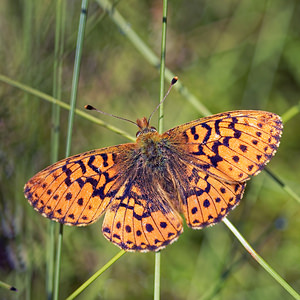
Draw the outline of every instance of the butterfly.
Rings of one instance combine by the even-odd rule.
[[[200,229],[220,222],[241,200],[248,179],[258,174],[270,160],[278,148],[283,127],[279,116],[270,112],[250,110],[239,110],[221,113],[186,123],[160,134],[151,126],[146,118],[138,119],[136,123],[139,128],[136,143],[130,143],[94,150],[66,158],[42,170],[29,180],[24,189],[25,196],[36,211],[50,219],[66,225],[83,226],[94,223],[101,215],[105,215],[101,231],[107,239],[126,251],[158,251],[177,240],[183,229],[182,214],[188,226],[194,229]]]

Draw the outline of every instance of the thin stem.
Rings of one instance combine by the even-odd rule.
[[[166,50],[166,44],[167,22],[167,13],[168,1],[164,0],[163,3],[162,29],[161,49],[160,72],[160,86],[159,103],[161,103],[159,110],[158,129],[159,133],[163,133],[163,115],[164,109],[162,101],[164,97],[164,86],[165,72]],[[154,283],[154,300],[160,300],[160,272],[161,252],[156,252],[155,255],[155,260]]]
[[[61,98],[62,82],[62,56],[64,47],[64,35],[65,13],[65,2],[61,0],[56,0],[56,16],[55,39],[55,53],[53,73],[53,96],[59,99]],[[46,273],[46,285],[47,299],[53,299],[53,286],[55,255],[55,241],[54,237],[55,229],[57,225],[55,222],[48,222],[47,254]],[[59,139],[60,110],[60,106],[53,102],[52,107],[52,118],[51,141],[51,163],[58,161]]]
[[[53,298],[53,284],[54,270],[54,266],[55,258],[54,260],[55,252],[55,244],[54,233],[56,225],[58,225],[54,222],[49,221],[47,227],[47,240],[46,257],[47,255],[46,264],[46,287],[47,299],[50,300]]]
[[[264,170],[272,179],[273,180],[284,190],[293,198],[299,203],[300,203],[300,198],[294,191],[294,190],[287,185],[277,176],[270,170],[266,167]]]
[[[66,157],[70,156],[71,143],[73,123],[77,97],[78,86],[80,70],[81,56],[82,55],[83,43],[85,29],[87,16],[88,0],[82,0],[81,12],[80,16],[77,41],[76,49],[74,66],[72,82],[70,105],[71,109],[69,114],[68,127],[67,139],[66,152]]]
[[[298,300],[300,300],[300,295],[282,278],[275,270],[271,268],[263,258],[255,252],[255,251],[251,246],[239,232],[230,221],[226,218],[224,218],[223,221],[225,224],[231,231],[243,246],[254,259],[281,285],[291,296]]]
[[[160,103],[164,97],[165,92],[164,91],[164,83],[165,73],[166,53],[166,44],[167,24],[167,14],[168,2],[167,0],[163,0],[163,7],[162,28],[161,49],[160,78]],[[163,133],[163,118],[164,104],[162,103],[159,108],[159,122],[158,127],[159,133]]]
[[[5,76],[0,74],[0,81],[4,82],[10,85],[20,89],[26,92],[36,96],[51,103],[55,103],[60,106],[60,107],[65,109],[70,110],[70,105],[53,97],[49,95],[32,88],[27,85],[21,83],[13,80]],[[118,134],[127,138],[132,141],[136,141],[136,138],[124,131],[112,125],[106,123],[100,119],[95,117],[91,116],[91,114],[84,111],[83,110],[75,109],[76,116],[77,115],[83,117],[83,118],[92,122],[108,129]]]
[[[21,33],[23,43],[22,48],[22,53],[23,55],[22,60],[24,64],[24,67],[27,71],[26,76],[24,79],[27,84],[33,84],[34,81],[33,76],[33,71],[32,66],[34,63],[33,54],[36,42],[38,38],[33,36],[33,32],[35,32],[34,23],[35,18],[36,20],[36,4],[33,0],[23,1],[23,15],[21,19],[23,20],[22,25],[22,35]],[[39,103],[31,103],[32,98],[31,98],[26,93],[23,97],[24,102],[23,119],[24,124],[28,124],[27,128],[28,132],[33,132],[35,126],[36,126],[35,122],[30,122],[31,111],[39,111],[38,106],[39,108]],[[25,284],[30,283],[33,279],[33,271],[32,259],[30,264],[29,264],[25,279]],[[24,294],[25,299],[31,299],[32,295],[32,285],[28,284],[26,290]],[[33,240],[32,231],[28,228],[28,233],[31,233],[29,242]],[[3,42],[0,43],[3,45]],[[29,138],[32,139],[32,136]]]
[[[2,288],[12,291],[18,291],[15,287],[8,284],[2,281],[0,281],[0,288]]]
[[[59,229],[60,229],[57,241],[56,258],[55,270],[54,277],[54,284],[53,299],[56,300],[58,299],[59,289],[59,283],[60,269],[61,257],[61,253],[63,234],[63,226],[64,225],[60,224]]]
[[[56,16],[55,39],[55,47],[54,51],[55,53],[54,57],[53,76],[53,97],[58,98],[56,99],[61,99],[62,67],[63,42],[64,30],[64,4],[63,6],[64,1],[60,0],[56,0]],[[51,163],[56,162],[58,158],[59,140],[59,132],[60,110],[60,106],[53,102],[52,107],[52,119],[51,142]]]
[[[131,25],[123,17],[113,5],[107,0],[95,0],[109,15],[113,21],[139,52],[149,63],[157,69],[161,68],[160,67],[160,60],[157,56],[145,43],[138,35],[133,29]],[[202,115],[211,115],[210,111],[191,93],[188,90],[180,81],[173,87],[178,91],[189,101],[191,105],[197,109]],[[165,79],[169,82],[174,78],[176,74],[172,73],[170,69],[165,69]]]
[[[66,300],[70,300],[75,298],[94,281],[105,271],[112,265],[122,256],[127,252],[123,250],[122,250],[116,255],[107,263],[99,270],[93,275],[83,284],[68,297],[67,296]]]
[[[161,256],[161,252],[156,252],[155,255],[155,264],[154,281],[154,300],[159,300],[160,298],[160,274]]]
[[[299,103],[295,105],[290,108],[283,114],[281,116],[283,123],[285,123],[292,119],[297,115],[299,114],[300,110],[300,102],[297,102]]]
[[[67,139],[66,146],[66,158],[70,155],[71,144],[73,124],[76,104],[79,78],[81,57],[83,46],[84,35],[87,15],[88,0],[82,0],[81,11],[79,23],[78,33],[74,66],[72,82],[71,94],[70,103],[71,101],[70,107],[68,123]],[[58,300],[59,284],[59,276],[61,257],[61,247],[63,236],[63,226],[64,225],[60,224],[60,230],[58,240],[56,263],[55,278],[54,300]]]

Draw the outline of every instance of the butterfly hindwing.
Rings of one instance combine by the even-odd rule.
[[[189,165],[187,168],[191,174],[188,176],[189,184],[187,188],[180,198],[182,211],[185,217],[188,226],[199,229],[220,222],[229,212],[231,210],[237,206],[243,194],[246,183],[227,183],[202,171],[202,170]]]
[[[120,247],[128,251],[157,251],[176,240],[182,232],[182,220],[178,213],[172,208],[159,199],[159,195],[154,196],[147,193],[143,188],[138,186],[136,182],[129,179],[121,187],[115,197],[111,205],[106,212],[102,227],[102,232],[106,238]]]

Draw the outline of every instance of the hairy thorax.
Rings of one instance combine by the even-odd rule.
[[[170,158],[171,143],[167,139],[163,139],[160,134],[156,132],[150,132],[142,134],[138,137],[137,142],[137,150],[136,154],[138,159],[142,164],[142,167],[148,169],[148,171],[156,173],[164,173],[167,168],[168,159]]]

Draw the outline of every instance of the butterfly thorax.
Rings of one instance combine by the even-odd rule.
[[[168,171],[168,165],[174,151],[173,146],[171,140],[158,133],[154,127],[150,127],[148,120],[145,117],[137,120],[137,124],[141,130],[137,132],[136,151],[136,159],[140,161],[139,165],[146,173],[150,173],[154,174],[159,177],[167,177],[171,176]]]
[[[151,171],[155,172],[160,170],[165,169],[165,166],[167,158],[167,154],[169,146],[169,141],[162,138],[160,134],[156,131],[150,131],[148,132],[143,132],[139,135],[137,139],[137,143],[141,160],[143,161],[143,165],[150,169]]]

